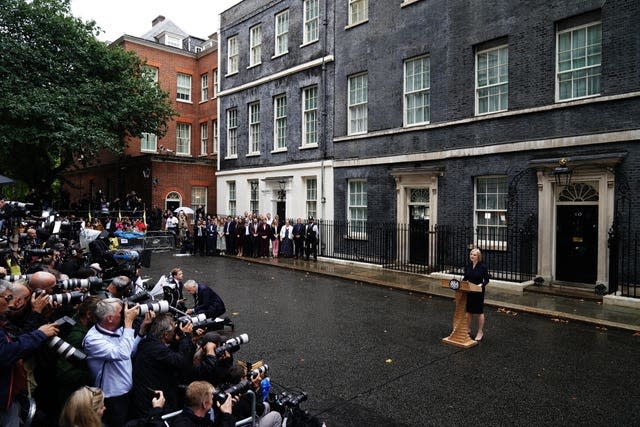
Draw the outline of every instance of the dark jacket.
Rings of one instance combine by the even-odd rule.
[[[184,334],[177,344],[177,349],[173,349],[155,337],[148,336],[140,342],[133,363],[133,382],[130,409],[130,418],[141,418],[149,416],[151,408],[152,393],[149,389],[163,391],[166,401],[163,412],[172,412],[178,410],[178,387],[183,376],[190,371],[195,350],[195,346],[192,342],[190,334]]]
[[[194,308],[194,314],[199,314],[204,313],[209,318],[214,318],[223,314],[226,310],[225,304],[219,296],[212,289],[207,286],[202,284],[197,284],[197,302]]]
[[[36,350],[47,338],[43,331],[38,330],[20,335],[13,339],[6,335],[4,329],[0,328],[0,410],[4,411],[11,405],[14,391],[16,390],[12,387],[12,379],[17,361],[33,354]]]

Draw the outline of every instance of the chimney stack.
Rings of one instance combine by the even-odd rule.
[[[154,26],[158,24],[159,23],[163,22],[165,19],[166,18],[162,15],[158,15],[152,22],[152,26]]]

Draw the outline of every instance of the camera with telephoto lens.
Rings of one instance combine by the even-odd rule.
[[[165,313],[169,311],[170,307],[168,301],[162,300],[157,302],[141,304],[139,307],[139,315],[142,316],[149,312],[149,311],[153,311],[158,314],[161,313]]]
[[[86,295],[85,293],[77,291],[72,292],[56,294],[49,295],[49,299],[51,303],[66,304],[77,304],[83,301]]]
[[[25,274],[23,275],[8,275],[3,278],[5,280],[10,282],[14,282],[22,280],[30,281],[29,280],[31,276],[30,274]]]
[[[42,256],[51,255],[54,253],[54,250],[50,248],[26,248],[23,253],[27,256],[42,257]]]
[[[263,365],[257,368],[250,371],[249,374],[249,378],[253,380],[254,379],[259,377],[267,373],[269,369],[268,365],[267,364],[263,364]]]
[[[124,299],[124,301],[128,303],[130,307],[131,306],[137,303],[141,303],[152,298],[148,291],[142,291],[135,294]]]
[[[237,384],[230,387],[222,391],[214,392],[213,396],[216,401],[222,405],[227,399],[227,394],[233,397],[243,393],[250,389],[251,383],[247,380],[243,380]]]
[[[73,289],[83,289],[88,290],[93,293],[97,292],[103,289],[104,285],[102,279],[95,277],[91,277],[86,279],[65,279],[57,281],[57,282],[54,288],[54,292],[59,291],[65,291]]]
[[[218,358],[224,355],[225,352],[233,353],[240,349],[240,345],[249,342],[249,338],[247,334],[242,334],[239,336],[228,340],[219,347],[215,349],[215,356]]]
[[[179,324],[184,325],[190,322],[193,326],[194,328],[198,327],[202,324],[208,320],[205,314],[202,313],[195,316],[181,316],[176,319]]]
[[[297,395],[293,395],[286,392],[282,392],[284,393],[277,395],[274,401],[274,410],[278,410],[278,412],[283,412],[285,408],[290,408],[294,407],[299,406],[299,404],[308,399],[308,395],[305,391]]]
[[[13,217],[18,218],[27,215],[31,209],[35,205],[32,203],[27,203],[15,201],[4,201],[4,212],[5,210],[4,216],[8,218]]]
[[[70,362],[82,362],[87,358],[86,354],[74,347],[70,344],[57,336],[53,336],[47,340],[47,345],[55,351],[57,355],[58,355]],[[66,324],[73,326],[77,322],[68,316],[63,316],[53,323],[61,327]]]

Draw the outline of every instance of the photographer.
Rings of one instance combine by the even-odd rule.
[[[138,304],[130,308],[120,300],[115,298],[108,298],[98,302],[95,310],[96,324],[92,327],[84,338],[83,345],[94,386],[101,388],[106,396],[105,405],[107,409],[105,420],[108,426],[122,426],[126,423],[129,401],[129,396],[132,385],[132,356],[135,352],[142,336],[134,337],[133,323],[139,312]],[[145,333],[152,317],[146,315],[140,329],[141,334]]]
[[[112,279],[110,283],[105,290],[104,298],[116,298],[121,300],[130,296],[133,290],[133,286],[131,280],[126,276],[117,276]]]
[[[233,356],[228,352],[224,352],[221,356],[216,356],[216,349],[224,343],[225,338],[215,332],[207,332],[200,340],[197,350],[194,356],[194,365],[191,370],[190,379],[197,380],[204,380],[216,386],[225,383],[229,381],[229,373],[233,365]]]
[[[33,354],[47,338],[57,335],[58,327],[54,324],[48,324],[39,327],[37,330],[15,336],[10,335],[6,333],[4,326],[0,326],[0,425],[18,425],[20,408],[19,404],[14,404],[14,397],[26,390],[25,378],[19,375],[24,372],[21,368],[20,360]],[[14,296],[10,291],[8,282],[0,281],[0,316],[4,316]]]
[[[232,414],[232,399],[229,395],[223,404],[216,402],[214,407],[214,398],[213,400],[214,387],[209,383],[205,381],[194,381],[187,387],[185,395],[185,406],[181,413],[173,419],[172,427],[234,427],[236,422],[235,418]],[[213,409],[214,421],[211,420],[210,414]]]
[[[256,403],[256,415],[259,417],[255,426],[262,427],[280,427],[282,423],[282,417],[278,412],[270,411],[270,406],[260,398],[260,382],[264,376],[258,375],[254,378],[247,378],[246,368],[237,362],[231,370],[230,376],[232,385],[240,383],[244,379],[251,379],[251,387],[255,395]],[[252,401],[254,397],[247,393],[243,393],[240,397],[238,401],[233,404],[233,414],[237,419],[242,420],[252,415]],[[266,373],[262,375],[266,376]]]
[[[184,276],[184,274],[181,268],[175,268],[171,270],[169,280],[163,288],[164,299],[169,302],[170,306],[175,308],[184,309],[183,288],[184,286],[182,281]]]
[[[224,303],[220,297],[212,289],[205,285],[199,284],[193,280],[188,280],[184,285],[184,290],[194,296],[194,307],[187,310],[187,314],[205,314],[209,318],[214,318],[222,315],[226,310]]]
[[[151,409],[149,402],[149,396],[150,390],[162,390],[166,399],[165,408],[166,412],[171,412],[178,409],[178,388],[181,378],[187,374],[192,365],[195,346],[192,342],[192,326],[190,322],[178,325],[170,314],[157,314],[150,326],[148,334],[140,343],[133,364],[133,380],[132,397],[129,414],[131,418],[139,418],[148,416]]]

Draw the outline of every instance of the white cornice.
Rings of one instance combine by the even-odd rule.
[[[259,86],[268,82],[280,79],[284,77],[298,73],[305,70],[319,66],[326,63],[332,62],[334,59],[333,55],[328,55],[311,61],[310,61],[261,78],[244,84],[239,86],[224,90],[218,93],[219,98],[243,91],[253,87]]]
[[[421,153],[398,155],[372,158],[358,159],[334,160],[333,168],[356,167],[411,162],[419,162],[441,160],[456,158],[471,157],[529,151],[572,147],[588,145],[597,145],[629,141],[640,141],[640,129],[623,131],[546,139],[515,142],[477,147],[472,147],[438,151]]]

